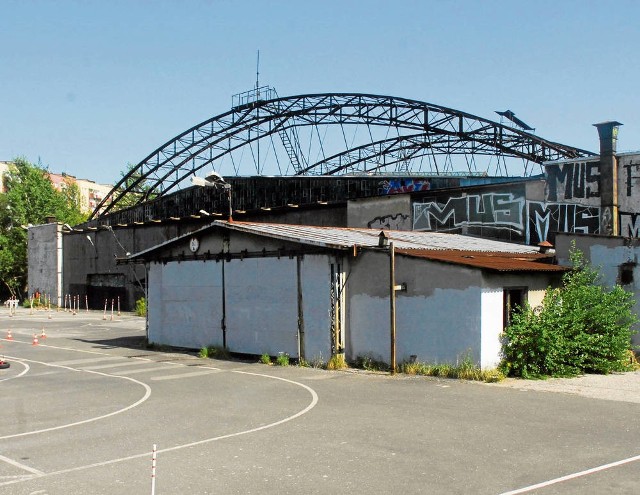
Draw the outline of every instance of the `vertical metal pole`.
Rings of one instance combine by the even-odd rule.
[[[225,260],[223,255],[221,269],[222,295],[222,309],[221,328],[222,332],[223,348],[227,349],[226,323],[226,291],[225,268]]]
[[[396,368],[396,315],[395,317],[396,309],[395,286],[395,251],[393,242],[389,242],[389,252],[390,262],[389,269],[390,287],[389,285],[390,293],[390,358],[391,374],[395,374]]]
[[[302,288],[302,266],[302,255],[298,255],[296,259],[297,261],[297,298],[298,320],[298,356],[299,360],[305,360],[305,340],[304,317],[304,310]]]
[[[229,183],[226,188],[227,192],[228,208],[228,221],[231,222],[233,221],[232,216],[232,195],[231,186]]]
[[[152,460],[151,489],[151,495],[155,495],[155,489],[156,467],[156,461],[157,451],[156,444],[153,444],[152,456]]]

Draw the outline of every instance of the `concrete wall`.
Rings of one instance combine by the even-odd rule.
[[[410,195],[405,194],[379,197],[350,200],[347,205],[347,223],[348,227],[367,228],[375,228],[397,230],[412,230],[411,219],[411,202]]]
[[[584,209],[567,208],[545,201],[545,180],[531,179],[457,189],[438,190],[400,195],[350,200],[347,207],[348,226],[392,229],[398,230],[434,231],[464,234],[522,243],[536,244],[553,236],[553,232],[562,224],[578,229],[597,229],[597,217],[594,226],[582,217]],[[568,214],[573,219],[568,223],[564,222]]]
[[[640,237],[640,154],[623,154],[618,156],[618,191],[619,207],[620,235],[624,237],[631,237],[636,238]]]
[[[396,354],[398,363],[415,355],[418,361],[434,363],[456,363],[467,356],[484,368],[494,368],[501,359],[501,336],[504,316],[503,288],[526,287],[529,303],[533,306],[540,305],[546,288],[557,283],[558,276],[550,273],[528,273],[522,274],[492,273],[461,266],[396,255],[396,283],[407,283],[407,292],[396,292]],[[348,286],[349,318],[347,350],[347,357],[351,359],[366,355],[389,363],[390,357],[390,334],[388,268],[388,253],[366,252],[351,262]]]
[[[186,261],[181,263],[175,262],[150,264],[149,268],[148,323],[149,341],[175,346],[195,349],[211,345],[222,346],[222,331],[221,327],[222,313],[222,262],[212,262]]]
[[[407,292],[398,292],[396,299],[396,351],[397,361],[409,360],[411,355],[416,355],[419,361],[430,362],[455,362],[468,352],[475,361],[480,362],[481,271],[419,259],[396,256],[396,283],[407,283]],[[390,342],[388,253],[365,252],[351,261],[348,285],[349,320],[347,335],[347,358],[367,355],[389,363]]]
[[[205,345],[223,345],[222,321],[226,323],[226,345],[231,352],[254,354],[267,353],[274,356],[283,351],[293,358],[299,358],[298,325],[303,329],[305,358],[328,360],[331,354],[330,262],[333,256],[309,254],[277,257],[273,253],[280,249],[292,249],[295,245],[235,232],[224,235],[222,230],[218,229],[205,236],[200,236],[200,246],[197,253],[229,253],[229,259],[190,260],[189,239],[167,247],[161,254],[167,257],[185,256],[185,261],[153,262],[149,264],[149,337],[151,341],[190,348],[199,348]],[[269,254],[264,256],[256,255],[264,249]]]
[[[302,314],[300,315],[304,329],[304,356],[307,361],[317,360],[327,362],[331,355],[331,323],[330,278],[330,264],[334,258],[326,255],[306,255],[300,258],[300,268],[302,292]]]
[[[49,223],[28,228],[28,240],[27,244],[29,265],[28,274],[28,290],[30,295],[37,291],[50,297],[52,303],[61,306],[63,301],[63,258],[62,254],[63,240],[61,230],[63,225],[56,223]]]

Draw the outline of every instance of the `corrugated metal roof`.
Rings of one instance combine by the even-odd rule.
[[[563,272],[568,268],[548,263],[550,256],[542,254],[467,251],[451,250],[419,250],[397,249],[396,253],[408,256],[422,258],[439,261],[504,272],[538,271]]]
[[[377,247],[380,229],[324,227],[303,225],[259,223],[249,222],[231,222],[217,220],[214,224],[234,230],[300,243],[336,249],[350,249],[355,245],[363,247]],[[461,250],[481,252],[537,253],[538,249],[534,246],[524,245],[448,233],[383,230],[397,249],[444,250]]]

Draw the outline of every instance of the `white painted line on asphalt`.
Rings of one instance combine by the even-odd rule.
[[[18,378],[24,375],[28,372],[30,368],[28,364],[24,363],[21,361],[14,361],[25,367],[25,368],[22,372],[17,375],[5,378],[1,380],[0,381],[0,382],[7,381],[13,379]]]
[[[161,381],[177,379],[192,377],[197,376],[206,375],[216,373],[216,371],[212,370],[207,370],[205,371],[196,371],[187,373],[183,373],[172,375],[168,375],[156,377],[151,377],[151,381]]]
[[[124,370],[119,370],[110,372],[115,375],[126,375],[144,373],[156,371],[167,371],[168,369],[167,364],[162,366],[152,367],[138,369]],[[177,367],[181,365],[171,365]]]
[[[120,356],[103,356],[105,357],[100,357],[79,359],[62,361],[54,361],[49,364],[61,366],[76,365],[94,363],[104,361],[112,361],[118,359],[124,359]],[[89,369],[88,367],[83,369]]]
[[[543,482],[518,489],[502,493],[501,495],[515,495],[528,492],[555,484],[571,480],[623,465],[628,463],[635,462],[640,460],[640,454],[629,458],[603,465],[597,467],[571,474]]]
[[[113,378],[117,378],[130,381],[140,385],[145,388],[145,393],[143,397],[134,403],[118,410],[104,415],[76,422],[38,430],[10,435],[0,437],[1,440],[26,436],[68,428],[100,420],[123,413],[138,406],[147,400],[151,394],[151,388],[146,384],[133,378],[122,376],[118,376],[97,371],[83,370],[55,364],[20,358],[22,361],[44,365],[59,368],[67,369],[71,371],[88,373]],[[10,359],[18,359],[11,357],[9,356]]]
[[[41,476],[42,475],[46,473],[43,473],[43,472],[33,468],[1,455],[0,456],[0,461],[2,461],[13,466],[33,474]]]
[[[210,438],[164,449],[157,450],[157,454],[175,451],[225,439],[253,433],[275,427],[293,420],[305,414],[315,407],[318,402],[318,395],[312,388],[302,383],[279,377],[257,373],[238,371],[233,370],[229,372],[273,379],[289,383],[303,388],[311,394],[312,400],[305,408],[296,413],[281,420],[265,425],[251,429]],[[110,460],[92,464],[46,473],[29,479],[40,479],[38,478],[60,475],[105,466],[151,456],[152,452],[144,452],[144,453]],[[21,482],[24,480],[11,480],[13,481],[0,482],[0,486],[4,486]]]
[[[119,362],[99,365],[89,366],[83,366],[82,369],[85,370],[96,370],[114,368],[126,366],[139,366],[144,363],[137,362],[127,358],[122,358],[123,360]]]

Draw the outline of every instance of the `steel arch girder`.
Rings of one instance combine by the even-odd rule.
[[[209,119],[191,128],[164,144],[149,155],[119,181],[93,212],[92,217],[109,212],[127,193],[139,191],[142,184],[151,184],[138,202],[143,203],[151,194],[161,196],[174,188],[190,174],[196,172],[219,157],[254,141],[242,137],[243,133],[276,123],[259,138],[272,135],[280,129],[310,125],[363,124],[377,126],[392,126],[399,129],[418,131],[414,134],[446,135],[462,143],[478,143],[510,156],[517,156],[539,163],[550,160],[594,155],[593,153],[546,140],[520,130],[463,112],[415,100],[379,95],[342,93],[338,94],[317,94],[286,97],[246,104]],[[322,166],[319,162],[304,170],[309,171]],[[169,178],[175,172],[176,179]],[[221,152],[214,156],[215,149]],[[342,168],[330,173],[338,173]]]

